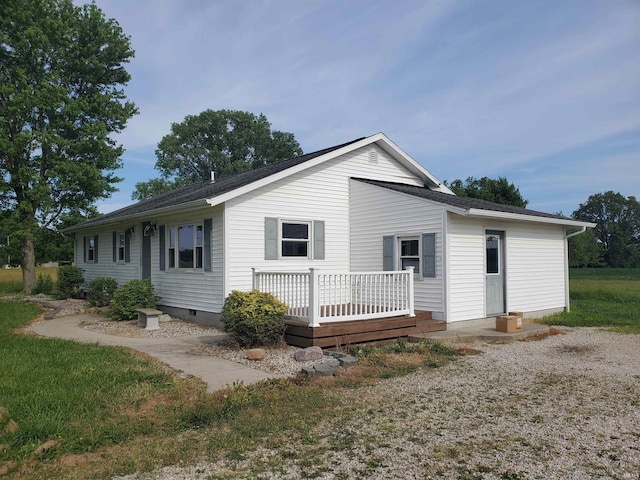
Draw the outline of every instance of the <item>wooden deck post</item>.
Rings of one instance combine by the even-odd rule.
[[[321,325],[319,321],[320,317],[319,295],[318,274],[315,268],[310,268],[309,283],[309,307],[308,311],[309,317],[309,325],[312,327],[317,327]]]
[[[252,272],[252,290],[254,290],[258,289],[257,280],[257,274],[256,276],[257,271],[255,267],[253,267],[251,268]]]

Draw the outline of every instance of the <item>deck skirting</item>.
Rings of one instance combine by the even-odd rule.
[[[446,321],[432,319],[431,312],[423,311],[416,311],[414,317],[407,316],[391,317],[373,320],[365,320],[344,322],[324,323],[317,327],[310,327],[297,321],[288,321],[285,333],[285,339],[288,344],[300,347],[318,346],[323,348],[336,347],[360,343],[393,341],[420,333],[446,330]]]

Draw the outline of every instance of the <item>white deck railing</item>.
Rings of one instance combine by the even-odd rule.
[[[278,272],[253,270],[253,289],[271,293],[288,305],[287,317],[308,322],[310,326],[318,326],[323,322],[331,322],[372,319],[393,316],[407,315],[414,316],[414,299],[413,266],[404,271],[366,272],[330,272],[312,268],[304,272]]]

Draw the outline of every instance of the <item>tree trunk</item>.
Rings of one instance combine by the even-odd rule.
[[[36,284],[35,259],[34,243],[33,242],[29,235],[24,235],[21,239],[21,262],[23,282],[23,292],[29,294],[30,294]]]

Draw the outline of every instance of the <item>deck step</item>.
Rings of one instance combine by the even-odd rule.
[[[298,324],[288,324],[286,329],[285,338],[286,342],[294,346],[307,347],[311,346],[334,347],[360,343],[393,341],[399,338],[406,338],[411,335],[430,332],[446,330],[446,322],[432,319],[431,312],[422,312],[416,312],[416,317],[394,317],[365,321],[327,323],[314,328]]]

